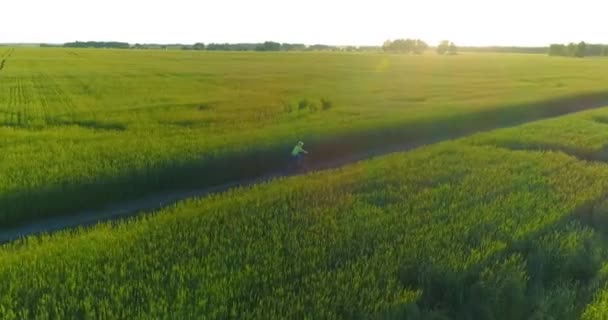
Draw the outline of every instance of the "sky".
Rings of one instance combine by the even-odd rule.
[[[380,0],[212,0],[14,0],[3,0],[0,21],[0,43],[59,43],[78,40],[119,41],[133,43],[256,42],[271,41],[312,44],[351,45],[381,45],[386,39],[405,38],[420,38],[432,45],[447,38],[459,45],[494,45],[543,46],[553,43],[577,42],[608,43],[605,14],[608,4],[602,4],[602,0],[433,0],[400,1]]]

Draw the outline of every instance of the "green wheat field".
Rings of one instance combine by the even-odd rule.
[[[212,165],[243,156],[242,168],[248,167],[248,156],[278,156],[302,139],[311,153],[328,141],[345,141],[345,148],[357,148],[357,138],[382,146],[388,132],[405,142],[478,127],[483,132],[351,164],[340,168],[289,177],[187,201],[131,218],[19,240],[0,246],[0,319],[561,319],[607,319],[608,306],[608,107],[539,120],[567,101],[575,112],[590,102],[608,105],[608,60],[602,58],[578,59],[519,54],[397,55],[374,53],[283,53],[33,48],[0,48],[0,229],[55,217],[67,217],[79,211],[158,192],[225,181],[238,177],[239,172],[207,169]],[[521,125],[502,128],[511,119]]]

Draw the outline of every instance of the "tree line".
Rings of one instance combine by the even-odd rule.
[[[83,42],[79,41],[74,42],[70,42],[63,44],[63,47],[76,48],[113,48],[126,49],[130,48],[130,43],[112,41],[108,42],[90,41]]]
[[[282,43],[271,41],[267,41],[263,43],[210,43],[206,45],[198,43],[193,46],[186,45],[181,48],[184,50],[197,50],[220,51],[367,51],[378,50],[377,47],[338,46],[322,45],[324,44],[307,45],[299,43]]]
[[[175,50],[195,50],[218,51],[336,51],[359,52],[376,52],[382,50],[386,52],[422,54],[431,47],[421,39],[397,39],[393,41],[387,40],[382,47],[376,46],[336,46],[319,44],[309,45],[298,43],[281,43],[272,41],[268,41],[261,43],[212,43],[206,44],[202,43],[188,44],[143,44],[137,43],[132,45],[128,43],[112,41],[105,42],[97,41],[81,41],[69,42],[59,46],[71,48],[104,48],[127,49],[137,49],[141,50],[148,49]],[[436,49],[438,54],[456,54],[458,49],[454,43],[446,40],[441,42]],[[41,47],[54,46],[58,45],[44,44],[40,44]]]
[[[530,47],[508,46],[485,46],[481,47],[467,46],[460,46],[458,49],[463,52],[491,53],[514,53],[537,54],[546,54],[548,50],[548,46],[540,47]]]
[[[381,47],[373,46],[335,46],[319,44],[312,45],[308,45],[297,43],[281,43],[272,41],[268,41],[261,43],[212,43],[206,44],[202,43],[188,44],[143,44],[137,43],[132,45],[128,43],[121,42],[79,41],[65,43],[64,45],[44,44],[40,44],[41,47],[55,47],[82,48],[104,48],[127,49],[138,49],[142,50],[146,49],[179,50],[196,50],[219,51],[379,51]]]
[[[132,45],[126,42],[108,41],[81,41],[69,42],[62,45],[48,44],[40,44],[41,47],[49,47],[88,48],[140,49],[141,50],[150,49],[173,50],[195,50],[218,51],[336,51],[359,52],[369,52],[382,50],[386,52],[421,54],[428,50],[430,46],[422,40],[418,39],[397,39],[393,41],[389,40],[385,41],[382,47],[376,46],[335,46],[319,44],[309,45],[298,43],[281,43],[272,41],[268,41],[261,43],[212,43],[206,44],[202,43],[188,44],[143,44],[137,43]],[[441,42],[436,49],[438,54],[457,54],[458,49],[454,43],[446,40]]]
[[[445,54],[456,55],[458,51],[458,49],[454,42],[451,42],[447,40],[442,40],[444,41],[441,41],[436,50],[438,54],[443,55]]]
[[[583,57],[588,56],[608,56],[608,45],[600,44],[588,44],[583,41],[578,43],[560,44],[551,44],[549,48],[549,55],[554,56]]]
[[[41,47],[95,48],[138,49],[189,50],[226,51],[336,51],[359,52],[374,52],[381,51],[393,53],[416,54],[421,54],[431,48],[425,41],[418,39],[397,39],[385,41],[382,46],[335,46],[318,44],[314,45],[307,45],[299,43],[282,43],[271,41],[260,43],[212,43],[206,44],[202,43],[188,44],[143,44],[137,43],[132,45],[126,42],[110,41],[78,41],[62,44],[40,44]],[[593,56],[608,56],[608,45],[600,44],[589,44],[584,42],[563,44],[552,44],[548,47],[498,47],[494,46],[486,47],[458,47],[451,41],[443,40],[434,48],[439,55],[456,55],[459,51],[474,52],[521,53],[533,53],[540,54],[547,53],[552,56],[578,57]]]
[[[383,51],[387,52],[398,53],[406,53],[421,54],[429,49],[429,45],[425,42],[419,39],[397,39],[395,40],[389,40],[385,41],[382,47]],[[457,46],[454,43],[447,40],[443,40],[436,48],[436,52],[441,55],[448,54],[453,55],[457,54],[458,50]]]
[[[421,54],[429,48],[429,45],[425,42],[419,39],[397,39],[395,40],[389,40],[385,41],[382,47],[383,51],[387,52],[406,53],[410,53]]]

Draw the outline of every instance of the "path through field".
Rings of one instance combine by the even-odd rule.
[[[359,161],[396,152],[408,151],[421,146],[466,136],[485,131],[514,126],[533,121],[555,117],[585,110],[598,108],[608,105],[608,99],[601,96],[578,99],[569,99],[549,101],[545,104],[552,104],[554,108],[547,109],[543,112],[538,112],[524,118],[516,119],[511,119],[507,121],[496,120],[497,115],[490,121],[479,123],[479,121],[467,129],[460,129],[455,131],[445,130],[445,134],[419,138],[413,137],[387,136],[382,145],[377,144],[378,138],[367,141],[358,141],[356,137],[351,139],[330,141],[321,145],[308,145],[307,149],[312,153],[307,158],[308,163],[306,172],[336,168]],[[252,185],[280,177],[296,175],[280,168],[269,172],[262,173],[256,177],[239,181],[234,181],[210,187],[153,194],[137,199],[108,205],[103,208],[94,210],[87,210],[67,216],[42,220],[26,225],[12,228],[0,229],[0,243],[5,243],[27,236],[94,224],[101,222],[132,216],[141,212],[151,211],[172,205],[182,200],[221,192],[235,187]],[[377,141],[373,146],[367,145],[372,141]],[[250,163],[242,165],[256,165]]]

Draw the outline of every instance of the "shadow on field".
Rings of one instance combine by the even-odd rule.
[[[29,118],[19,112],[9,112],[0,110],[0,112],[11,117],[7,120],[0,122],[0,126],[18,129],[40,130],[54,127],[69,126],[76,126],[85,129],[101,131],[124,131],[128,128],[125,124],[114,122],[109,122],[94,120],[67,120],[51,119]]]
[[[497,241],[505,241],[506,247],[461,270],[455,271],[452,264],[448,266],[422,259],[413,260],[402,266],[399,272],[400,283],[404,288],[420,289],[422,293],[420,299],[416,302],[417,310],[414,314],[425,314],[427,320],[429,310],[438,315],[437,319],[578,319],[586,306],[593,301],[598,289],[603,287],[608,281],[605,275],[600,272],[606,258],[606,249],[605,240],[600,234],[585,237],[581,232],[586,224],[582,213],[587,211],[597,200],[579,206],[559,220],[544,225],[515,241],[497,238]],[[484,246],[484,235],[493,234],[499,226],[492,224],[470,234],[469,239],[461,244],[466,247],[479,248]],[[411,305],[402,305],[403,314],[411,313]],[[555,240],[555,232],[559,234],[564,243]]]
[[[568,319],[579,319],[587,307],[601,290],[604,290],[608,282],[608,274],[601,272],[608,258],[606,255],[608,248],[606,244],[608,240],[608,193],[580,205],[563,219],[546,227],[532,235],[528,239],[510,247],[511,251],[523,254],[528,260],[529,273],[532,279],[546,286],[547,279],[554,279],[563,283],[577,283],[576,294],[571,296],[548,297],[557,301],[551,301],[555,306],[566,305],[573,305],[572,301],[574,295],[577,303],[569,310],[570,314],[553,313],[550,318],[559,316]],[[533,249],[533,244],[541,235],[565,229],[574,223],[593,230],[595,234],[592,238],[582,241],[582,246],[564,257],[565,261],[550,261],[558,258],[557,252]],[[502,143],[497,145],[489,144],[495,147],[516,151],[535,152],[558,152],[582,161],[606,164],[608,160],[608,150],[601,150],[594,152],[585,152],[562,146],[546,144],[530,145],[522,145],[514,143]],[[546,310],[538,306],[532,309],[534,318],[544,318]],[[534,296],[545,295],[544,289],[540,287],[531,292]],[[608,124],[602,119],[592,118],[593,121]],[[571,248],[572,243],[570,242],[564,247]],[[534,297],[527,298],[533,301]]]
[[[420,146],[462,137],[484,131],[514,126],[533,121],[601,107],[608,106],[608,91],[558,99],[554,99],[527,104],[501,106],[491,110],[484,110],[480,112],[455,115],[443,118],[418,122],[407,126],[399,126],[358,133],[316,141],[312,139],[305,141],[312,152],[308,157],[311,169],[324,169],[339,166],[343,164],[393,152],[409,150]]]
[[[160,168],[143,170],[118,177],[104,177],[79,184],[56,186],[41,190],[26,190],[10,194],[3,194],[0,198],[1,213],[0,218],[0,241],[8,241],[26,235],[69,227],[132,214],[144,210],[153,210],[187,198],[224,190],[239,185],[255,183],[275,177],[293,175],[287,168],[291,159],[289,155],[294,142],[209,159],[203,162],[182,164],[168,163]],[[408,150],[424,145],[461,137],[482,131],[517,125],[528,122],[608,105],[608,91],[518,105],[506,105],[474,113],[463,113],[415,123],[377,129],[345,135],[322,138],[302,136],[310,153],[307,157],[307,171],[311,171],[339,167],[349,163],[389,153]]]
[[[91,120],[75,120],[71,121],[56,121],[52,123],[53,125],[68,126],[72,125],[87,129],[95,130],[112,131],[124,131],[128,128],[124,124],[120,123],[105,122],[101,121]]]

